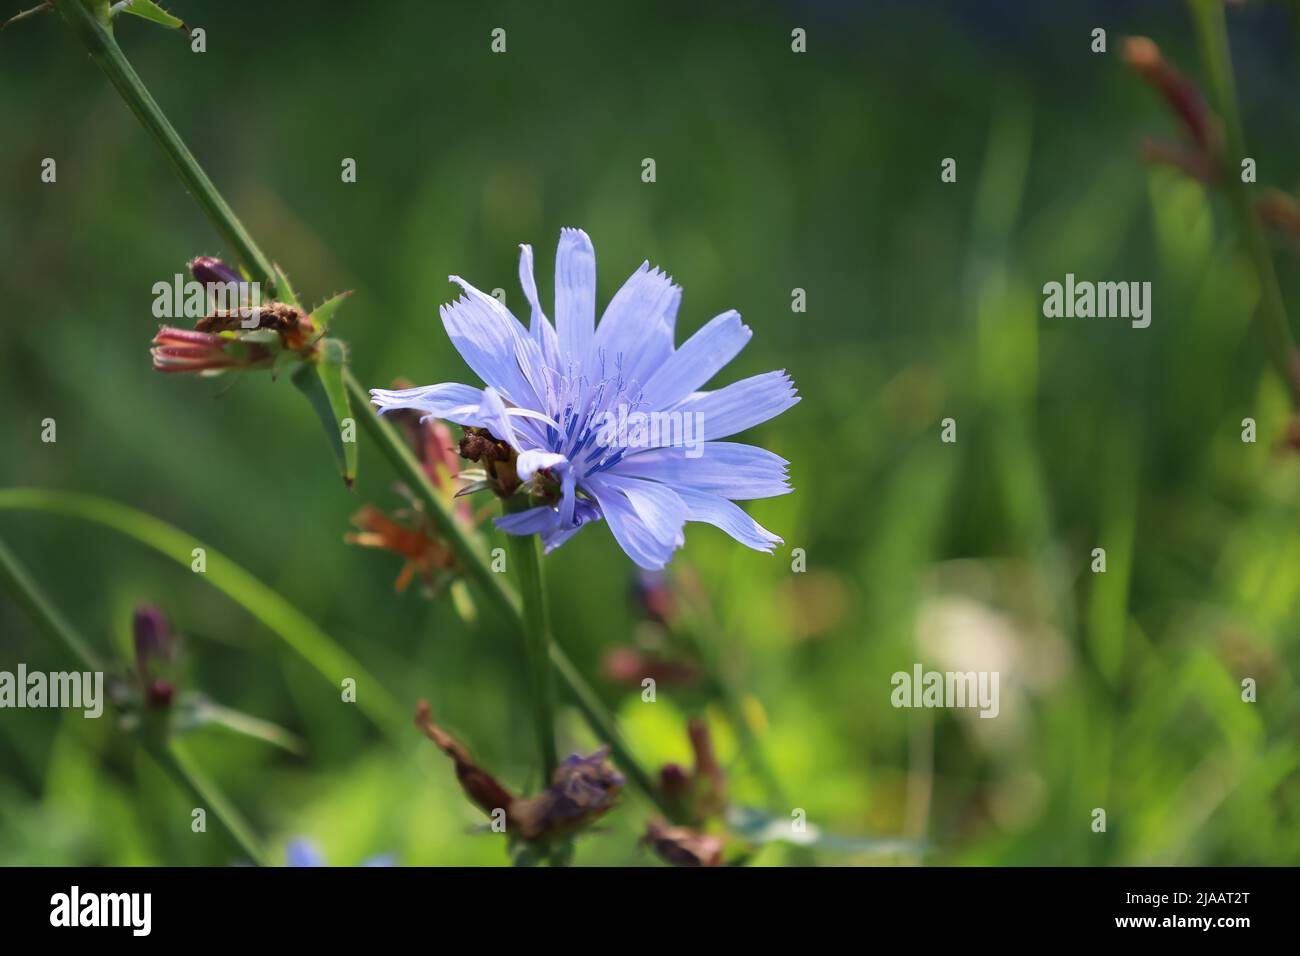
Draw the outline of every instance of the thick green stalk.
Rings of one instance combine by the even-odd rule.
[[[528,660],[535,727],[544,774],[543,787],[550,784],[557,764],[554,724],[554,698],[549,659],[549,650],[553,642],[541,560],[541,546],[536,536],[511,536],[509,540],[511,559],[523,599],[523,615],[522,628]],[[527,506],[518,496],[507,501],[507,510],[522,511]]]
[[[1193,15],[1213,101],[1224,126],[1226,153],[1223,165],[1223,175],[1245,250],[1257,273],[1260,285],[1260,311],[1271,355],[1295,404],[1300,405],[1300,376],[1295,345],[1270,250],[1246,185],[1241,179],[1240,165],[1246,154],[1222,0],[1190,0]]]
[[[236,253],[253,278],[262,283],[267,293],[273,293],[277,284],[277,273],[271,261],[260,249],[179,136],[117,44],[107,13],[108,4],[83,0],[51,0],[61,15],[72,27],[93,60],[105,74],[148,133],[153,137],[172,164],[185,187],[198,203],[215,229]]]
[[[266,859],[260,843],[236,808],[220,789],[203,775],[197,765],[174,740],[142,732],[141,740],[143,747],[179,784],[192,790],[204,807],[211,810],[256,865],[266,865]],[[0,541],[0,581],[24,610],[38,629],[62,645],[86,668],[103,673],[104,667],[98,656],[84,639],[62,615],[1,539]]]
[[[279,277],[273,264],[248,233],[176,132],[116,43],[108,20],[107,4],[84,0],[52,0],[93,58],[165,154],[218,233],[228,241],[246,270],[273,290]],[[508,613],[519,627],[523,628],[523,610],[519,599],[490,568],[482,550],[468,538],[391,425],[373,413],[367,393],[348,371],[345,380],[354,409],[367,409],[358,417],[405,483],[421,497],[431,518],[454,550],[468,574]],[[637,762],[599,698],[553,642],[548,653],[557,672],[565,682],[595,734],[609,745],[613,756],[631,778],[660,809],[667,812],[666,804],[647,772]]]
[[[259,866],[269,866],[268,859],[260,841],[235,807],[216,784],[207,776],[180,741],[170,738],[147,746],[148,750],[174,780],[194,793],[205,808],[211,810],[254,863]]]

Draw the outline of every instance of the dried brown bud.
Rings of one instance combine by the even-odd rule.
[[[502,497],[512,496],[520,485],[515,466],[518,452],[507,443],[496,438],[485,429],[471,426],[465,428],[458,450],[462,458],[482,464],[489,477],[495,482],[495,490]]]
[[[660,820],[651,820],[640,842],[650,846],[661,859],[676,866],[691,867],[714,867],[723,865],[724,842],[720,837],[701,833],[685,827],[671,826]]]
[[[696,786],[695,813],[697,818],[705,818],[725,808],[727,797],[726,775],[716,758],[707,724],[702,718],[692,718],[688,723],[688,733],[695,758],[694,774]]]
[[[1127,37],[1124,42],[1123,57],[1127,64],[1145,80],[1159,91],[1182,124],[1189,139],[1216,170],[1222,151],[1222,136],[1217,119],[1208,109],[1196,87],[1164,59],[1157,45],[1147,37]]]
[[[517,799],[488,773],[477,766],[466,748],[433,722],[428,701],[420,700],[415,715],[415,725],[446,754],[454,761],[457,778],[466,794],[490,816],[495,810],[502,809],[506,811],[508,821],[510,816],[510,806]]]
[[[625,779],[609,764],[607,749],[603,748],[586,757],[572,755],[556,768],[549,788],[533,797],[521,798],[513,795],[474,762],[467,749],[432,721],[429,704],[423,700],[417,705],[415,725],[454,761],[457,777],[467,795],[489,815],[500,809],[505,811],[508,831],[527,841],[547,841],[568,835],[613,809]]]
[[[343,536],[346,543],[386,550],[402,556],[406,561],[395,583],[395,590],[401,594],[409,584],[414,574],[418,573],[426,585],[433,588],[435,571],[455,569],[456,565],[455,555],[445,542],[428,534],[423,530],[400,524],[373,506],[367,505],[351,517],[352,522],[360,531]]]

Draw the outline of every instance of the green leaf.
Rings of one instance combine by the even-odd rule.
[[[882,838],[845,836],[828,833],[811,823],[804,822],[802,829],[796,830],[791,817],[771,814],[758,808],[738,806],[727,811],[726,824],[740,838],[753,844],[782,843],[844,853],[868,853],[884,855],[915,854],[923,852],[924,844],[918,841],[901,838]]]
[[[306,395],[317,413],[335,452],[345,482],[350,488],[355,480],[357,469],[357,445],[355,439],[356,422],[352,420],[350,402],[344,382],[344,372],[346,365],[346,348],[339,339],[325,339],[316,360],[304,363],[293,374],[291,379],[296,387]]]
[[[146,513],[104,498],[35,488],[0,488],[0,511],[17,510],[57,514],[98,524],[147,546],[190,570],[196,547],[205,549],[208,568],[199,577],[240,605],[319,673],[338,694],[342,679],[350,676],[369,691],[358,696],[356,707],[395,740],[407,739],[410,724],[407,708],[388,694],[381,682],[339,644],[259,578],[234,563],[210,545]],[[34,602],[32,608],[46,616],[44,607]],[[52,636],[67,638],[54,627],[50,628]],[[7,576],[0,573],[0,585],[6,584]],[[69,642],[74,650],[85,643]]]
[[[352,295],[352,291],[350,290],[335,295],[318,306],[311,313],[312,319],[320,329],[324,330],[327,326],[334,313],[345,299]]]
[[[275,724],[216,703],[198,694],[180,701],[174,721],[175,730],[182,733],[205,727],[218,727],[237,734],[259,740],[298,756],[305,754],[305,745],[302,740],[287,730]]]
[[[171,29],[177,29],[188,32],[187,28],[183,21],[168,13],[151,0],[126,0],[126,2],[114,5],[113,10],[114,15],[123,12],[135,15],[152,22]]]
[[[276,280],[276,287],[275,292],[276,298],[280,301],[301,309],[300,303],[286,275],[277,263],[275,264]]]

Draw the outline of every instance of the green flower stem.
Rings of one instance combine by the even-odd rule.
[[[557,644],[552,642],[548,650],[551,664],[572,696],[573,700],[596,737],[609,746],[612,757],[637,788],[654,803],[660,812],[674,822],[682,822],[677,811],[668,804],[656,783],[631,751],[610,714],[598,696]]]
[[[1222,0],[1189,0],[1191,7],[1214,105],[1223,121],[1226,145],[1223,173],[1243,244],[1259,278],[1261,299],[1260,310],[1272,359],[1276,364],[1294,404],[1300,405],[1300,376],[1295,345],[1270,250],[1247,188],[1240,175],[1240,164],[1246,153]]]
[[[176,782],[194,793],[204,808],[210,810],[222,823],[255,865],[268,867],[269,861],[260,841],[235,807],[216,784],[209,779],[181,741],[171,738],[147,746],[149,752]]]
[[[550,618],[541,563],[541,545],[536,536],[509,535],[509,540],[512,569],[519,580],[523,603],[523,633],[528,657],[535,726],[544,774],[543,787],[550,785],[557,763],[554,723],[554,697],[549,660],[549,649],[553,643],[550,626]],[[515,496],[505,502],[506,511],[516,512],[529,507],[522,496]]]
[[[148,133],[152,136],[172,164],[188,192],[194,197],[217,232],[230,246],[249,270],[251,277],[260,281],[268,293],[274,293],[277,284],[277,273],[271,261],[260,249],[184,143],[127,59],[117,43],[108,16],[108,3],[89,0],[52,0],[55,7],[72,28],[93,60],[105,74]]]
[[[81,0],[52,0],[90,54],[174,166],[218,233],[227,240],[248,272],[274,289],[279,275],[268,257],[262,252],[180,138],[118,46],[108,21],[107,4]],[[432,518],[472,578],[511,615],[522,629],[524,616],[519,598],[492,572],[481,549],[469,540],[392,427],[372,412],[368,395],[348,370],[346,374],[347,390],[361,421],[400,476],[424,501]],[[656,786],[632,754],[600,700],[553,642],[549,654],[558,674],[567,685],[595,734],[610,746],[612,755],[637,786],[664,812],[668,810]]]
[[[26,612],[28,616],[47,636],[63,646],[87,669],[94,672],[103,672],[105,668],[100,658],[49,600],[6,544],[0,539],[0,580],[19,606]]]
[[[716,649],[716,644],[725,634],[723,627],[710,615],[704,620],[675,621],[671,626],[672,632],[689,647],[705,671],[709,688],[721,703],[749,764],[761,781],[766,799],[773,808],[782,808],[789,805],[780,781],[767,757],[762,743],[745,708],[743,696],[732,679],[727,666]]]
[[[210,809],[257,866],[266,865],[266,858],[259,841],[236,808],[217,786],[205,777],[195,762],[176,741],[143,733],[139,738],[145,750],[184,788],[190,789],[206,809]],[[25,610],[36,627],[61,645],[87,669],[103,673],[105,668],[98,655],[59,611],[2,540],[0,540],[0,581],[19,605]]]

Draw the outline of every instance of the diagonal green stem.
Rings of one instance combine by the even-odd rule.
[[[1224,124],[1226,147],[1223,174],[1245,250],[1259,278],[1261,299],[1260,310],[1272,360],[1277,366],[1294,404],[1300,405],[1300,365],[1283,298],[1268,244],[1247,188],[1240,175],[1240,163],[1247,156],[1235,85],[1234,75],[1222,0],[1190,0],[1203,60],[1215,106]]]
[[[527,652],[533,702],[535,730],[544,773],[543,788],[551,783],[557,763],[554,723],[554,697],[548,656],[552,641],[549,612],[542,572],[540,543],[536,537],[510,535],[509,541],[513,567],[518,576],[523,602],[522,628]],[[518,511],[529,506],[517,495],[506,502],[507,510]]]
[[[271,261],[260,249],[184,143],[117,44],[107,12],[108,3],[89,0],[51,0],[59,12],[70,25],[94,61],[105,74],[148,133],[152,136],[172,164],[185,187],[200,206],[215,229],[237,254],[254,278],[260,281],[268,293],[273,293],[277,284],[277,273]]]
[[[176,741],[143,733],[140,740],[144,748],[181,785],[192,790],[206,808],[210,808],[240,846],[258,866],[267,864],[260,842],[236,808],[218,787],[205,777],[197,765]],[[105,669],[98,656],[84,639],[62,615],[2,540],[0,540],[0,581],[39,629],[65,647],[82,665],[93,671],[101,672]]]
[[[274,265],[249,234],[179,136],[117,44],[108,21],[107,4],[94,0],[52,0],[92,57],[170,161],[218,233],[227,240],[248,272],[273,290],[279,277]],[[380,419],[370,406],[368,394],[348,369],[345,374],[349,397],[362,423],[402,480],[422,498],[428,513],[473,580],[523,628],[523,608],[518,598],[491,569],[481,548],[469,538],[430,483],[410,451],[389,423]],[[609,745],[612,755],[646,796],[667,814],[668,809],[652,779],[631,752],[601,700],[552,641],[548,652],[553,666],[566,685],[595,734]]]
[[[206,809],[210,809],[254,863],[259,866],[268,866],[269,862],[261,843],[233,804],[215,783],[209,778],[181,742],[173,738],[147,745],[149,752],[175,781],[193,792]]]
[[[105,668],[97,653],[83,639],[44,593],[6,544],[0,539],[0,581],[32,620],[51,638],[64,646],[83,666],[92,671],[102,672]]]

